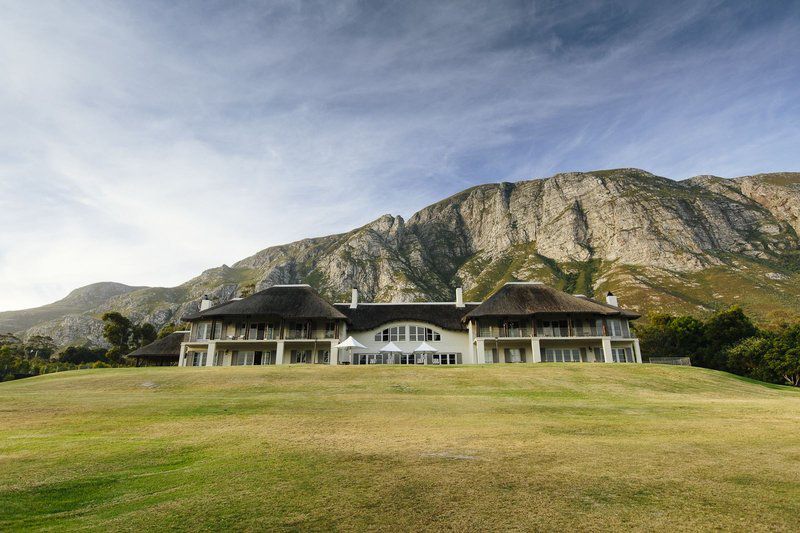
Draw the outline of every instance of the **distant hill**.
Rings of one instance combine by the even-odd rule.
[[[678,182],[635,168],[563,174],[544,179],[476,186],[420,210],[408,220],[387,214],[364,226],[342,234],[319,237],[268,248],[232,265],[213,268],[175,288],[133,288],[103,297],[74,308],[52,306],[0,314],[0,329],[53,335],[61,344],[81,339],[101,342],[99,314],[112,309],[159,326],[195,309],[204,293],[221,300],[279,283],[307,282],[332,299],[346,299],[351,287],[358,287],[365,299],[378,301],[451,300],[456,286],[464,286],[468,299],[481,299],[510,279],[539,280],[571,292],[591,295],[613,289],[624,305],[644,312],[663,311],[702,314],[737,303],[762,321],[800,312],[800,173],[772,173],[728,179],[705,175]]]

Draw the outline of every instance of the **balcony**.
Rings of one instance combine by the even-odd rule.
[[[334,339],[336,338],[336,334],[334,330],[308,330],[286,329],[285,339],[290,340],[321,340]]]

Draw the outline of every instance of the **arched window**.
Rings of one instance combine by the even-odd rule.
[[[440,341],[441,337],[440,333],[428,328],[421,326],[417,326],[411,325],[409,328],[409,341]]]
[[[375,341],[381,341],[385,342],[394,341],[406,341],[406,326],[394,326],[396,327],[387,328],[380,332],[376,333],[375,337]]]

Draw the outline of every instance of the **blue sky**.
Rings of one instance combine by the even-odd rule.
[[[350,229],[386,213],[408,215],[434,201],[478,183],[529,179],[566,171],[636,166],[677,180],[703,173],[730,177],[760,172],[800,169],[800,3],[796,2],[274,2],[123,2],[104,1],[0,2],[0,310],[41,305],[90,282],[111,280],[136,285],[175,285],[210,267],[238,260],[267,246]]]

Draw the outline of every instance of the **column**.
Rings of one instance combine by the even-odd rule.
[[[478,339],[476,349],[476,358],[477,356],[476,363],[479,364],[485,364],[485,341],[482,339]]]
[[[186,348],[186,344],[182,342],[180,349],[178,366],[184,366],[185,364]]]
[[[642,363],[642,356],[641,354],[639,340],[634,338],[633,343],[633,348],[637,364],[638,363]]]
[[[604,357],[604,363],[613,363],[613,357],[611,347],[611,342],[610,337],[602,337],[602,345]]]
[[[209,342],[207,349],[207,355],[206,366],[213,366],[215,356],[216,352],[216,342]]]
[[[337,341],[333,341],[329,344],[331,345],[330,350],[330,354],[329,361],[330,365],[338,365],[338,348],[335,346],[339,343]]]
[[[533,360],[534,363],[539,363],[542,361],[541,357],[541,353],[540,338],[533,337],[531,341]]]
[[[284,354],[284,342],[282,341],[278,341],[277,343],[276,354],[275,359],[276,357],[275,364],[279,365],[283,364]]]

